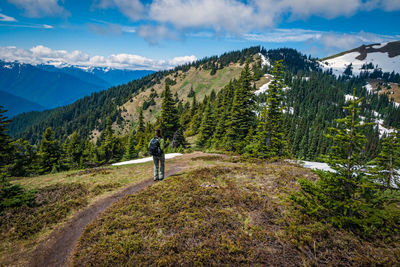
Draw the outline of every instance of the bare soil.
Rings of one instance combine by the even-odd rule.
[[[32,252],[31,259],[28,265],[31,266],[66,266],[70,265],[70,256],[72,255],[75,246],[85,227],[107,209],[112,204],[127,195],[134,194],[155,183],[152,178],[140,183],[132,185],[112,195],[100,200],[81,211],[68,222],[61,226],[50,234],[48,238],[39,244],[36,249]],[[174,175],[188,167],[184,162],[180,161],[167,167],[166,177]]]

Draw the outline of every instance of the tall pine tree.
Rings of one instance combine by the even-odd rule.
[[[387,188],[390,188],[394,185],[400,186],[400,182],[399,178],[400,174],[398,170],[400,169],[400,142],[399,138],[398,133],[392,132],[387,137],[382,140],[382,147],[381,151],[378,155],[373,161],[374,167],[370,171],[371,174]]]
[[[177,110],[175,105],[175,101],[173,98],[168,84],[166,84],[165,89],[163,95],[161,110],[161,113],[160,124],[163,134],[164,138],[172,140],[174,133],[180,128],[179,124],[179,120]]]
[[[2,114],[6,112],[6,109],[5,111],[1,105],[0,107],[0,177],[3,181],[6,176],[7,176],[7,166],[11,164],[10,157],[10,156],[12,149],[11,143],[12,141],[8,134],[7,133],[8,129],[5,127],[11,122]]]
[[[54,139],[54,133],[51,128],[47,128],[44,133],[40,144],[40,148],[38,152],[38,158],[37,171],[41,174],[49,173],[53,171],[58,171],[58,165],[61,155],[61,150],[57,140]]]
[[[253,88],[251,85],[252,75],[249,68],[249,64],[247,61],[241,74],[240,79],[236,88],[235,87],[235,92],[230,115],[229,119],[227,123],[227,129],[224,141],[225,148],[228,150],[235,151],[241,153],[246,145],[244,140],[247,135],[249,130],[253,125],[255,120],[254,107],[254,97]]]

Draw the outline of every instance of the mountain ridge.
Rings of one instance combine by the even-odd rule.
[[[67,105],[83,97],[99,91],[104,90],[112,86],[136,79],[152,73],[152,71],[135,71],[113,70],[103,71],[100,69],[94,69],[90,72],[77,68],[72,67],[60,68],[50,65],[34,65],[22,63],[0,61],[0,90],[12,95],[26,99],[48,109],[57,107]],[[0,103],[10,110],[19,110],[19,113],[32,111],[32,105],[25,109],[20,105],[16,107],[17,102],[3,98]],[[39,107],[33,110],[39,111],[44,109]],[[11,102],[14,106],[9,106]]]
[[[395,42],[381,43],[377,43],[366,45],[362,45],[356,48],[339,53],[319,60],[321,66],[324,70],[328,70],[332,69],[333,73],[338,76],[346,74],[354,74],[359,75],[363,73],[371,73],[375,71],[400,73],[400,41],[393,41]]]

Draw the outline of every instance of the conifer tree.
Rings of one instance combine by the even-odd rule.
[[[198,133],[199,128],[202,120],[201,113],[201,104],[197,102],[195,94],[193,97],[190,114],[190,119],[191,117],[186,134],[188,136],[192,136]]]
[[[9,174],[12,176],[27,176],[34,173],[33,165],[36,159],[36,153],[34,150],[32,145],[26,140],[22,139],[19,139],[11,143],[13,144],[12,155],[9,156],[13,159],[13,162],[9,169]]]
[[[86,139],[84,145],[84,151],[83,149],[80,165],[82,167],[92,167],[96,165],[99,161],[99,157],[97,149],[95,145],[88,139]]]
[[[213,114],[211,102],[211,97],[206,105],[206,107],[203,116],[200,128],[199,129],[199,135],[198,139],[196,143],[198,147],[208,147],[210,144],[210,139],[212,136],[214,132],[214,114]]]
[[[110,118],[108,118],[106,124],[106,128],[104,132],[104,138],[99,149],[100,155],[102,162],[106,163],[110,162],[114,162],[118,160],[122,157],[123,152],[123,148],[121,143],[117,136],[114,135]]]
[[[135,133],[131,133],[129,136],[127,144],[125,149],[125,153],[123,157],[124,160],[130,160],[135,158],[138,156],[138,152],[135,148],[137,144],[136,145],[135,138]],[[144,131],[144,127],[143,125],[143,129]]]
[[[392,132],[387,137],[383,139],[381,144],[382,146],[381,152],[378,155],[372,162],[375,166],[369,171],[372,175],[375,178],[383,184],[384,184],[386,188],[391,188],[395,183],[398,187],[400,184],[399,176],[400,162],[400,142],[399,138],[398,133]]]
[[[173,139],[171,143],[171,147],[174,148],[183,148],[183,149],[187,147],[188,145],[188,144],[184,136],[182,128],[179,128],[174,134]]]
[[[345,118],[337,119],[338,127],[329,129],[335,134],[326,136],[334,141],[330,155],[327,159],[330,166],[335,172],[327,172],[319,171],[320,180],[314,183],[306,179],[298,179],[302,189],[300,192],[291,196],[291,199],[300,205],[305,213],[316,217],[320,220],[324,220],[331,223],[335,226],[353,231],[362,235],[370,235],[374,233],[377,228],[384,232],[391,231],[399,226],[398,221],[390,219],[400,215],[397,208],[397,215],[393,215],[394,210],[393,207],[399,204],[400,200],[398,195],[380,191],[376,183],[372,183],[364,171],[363,158],[363,148],[366,142],[366,137],[362,132],[362,128],[368,126],[368,123],[361,124],[359,115],[360,109],[359,105],[363,99],[356,100],[354,96],[354,99],[349,101],[349,105],[344,107],[349,113]]]
[[[84,144],[82,138],[78,132],[74,131],[69,138],[66,139],[64,147],[65,152],[66,156],[66,161],[69,168],[76,168],[80,167],[81,159],[84,148]]]
[[[50,127],[45,130],[43,135],[43,139],[42,139],[40,144],[40,148],[38,152],[38,160],[37,171],[41,174],[49,173],[53,171],[57,171],[58,164],[61,156],[61,150],[57,140],[54,139],[54,133]]]
[[[285,86],[283,78],[283,69],[282,60],[275,62],[272,72],[274,76],[267,90],[267,101],[265,106],[261,112],[259,120],[258,127],[256,154],[259,157],[265,158],[275,156],[283,156],[287,154],[287,146],[285,138],[284,139],[285,134],[283,130],[283,116],[284,102],[283,89]]]
[[[1,105],[0,108],[0,177],[2,181],[3,181],[6,176],[7,170],[6,170],[8,165],[11,164],[10,159],[10,153],[12,152],[11,139],[7,133],[8,129],[5,127],[11,122],[2,114],[6,112],[6,109],[5,111]]]
[[[233,100],[231,112],[229,119],[227,123],[227,129],[226,134],[224,140],[225,148],[228,150],[232,150],[241,153],[246,144],[244,143],[244,139],[247,135],[249,130],[254,123],[255,115],[253,111],[254,107],[254,95],[252,90],[251,81],[252,76],[249,67],[249,63],[247,62],[242,72],[238,85],[235,89],[234,99]]]
[[[139,114],[138,125],[137,132],[139,132],[143,133],[145,129],[144,121],[143,110],[144,109],[140,109]]]
[[[160,120],[161,128],[165,139],[172,139],[175,132],[175,131],[179,129],[179,120],[177,110],[175,104],[175,102],[170,91],[169,85],[166,84],[165,89],[163,95],[161,110],[161,116]]]

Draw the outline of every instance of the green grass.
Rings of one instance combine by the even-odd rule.
[[[235,163],[230,162],[228,157],[219,158],[214,155],[197,158],[190,163],[204,162],[206,166],[212,161],[216,167],[204,167],[181,175],[168,178],[163,182],[154,185],[135,195],[126,197],[115,204],[97,220],[88,226],[80,240],[74,255],[74,265],[118,266],[177,265],[257,265],[287,266],[312,265],[400,265],[400,245],[399,238],[394,236],[391,240],[362,240],[347,232],[340,231],[327,224],[315,221],[299,213],[287,199],[287,195],[298,188],[296,179],[302,177],[312,179],[317,178],[307,170],[281,162],[251,161],[233,158]]]
[[[68,220],[81,209],[89,205],[95,201],[125,187],[130,184],[138,183],[151,177],[153,171],[151,162],[141,164],[120,166],[118,167],[106,167],[91,169],[71,171],[35,177],[14,178],[12,182],[21,184],[25,189],[36,189],[36,194],[35,205],[32,207],[21,207],[9,209],[0,214],[0,237],[2,241],[0,244],[0,264],[11,263],[19,265],[25,265],[28,259],[27,253],[31,250],[42,240],[56,227],[60,224]]]
[[[0,255],[0,265],[26,265],[29,260],[29,253],[59,225],[69,220],[80,210],[100,199],[108,196],[130,185],[139,183],[152,177],[153,173],[152,162],[119,166],[108,166],[99,168],[71,171],[34,177],[14,178],[12,182],[21,184],[26,189],[36,189],[36,198],[34,207],[23,207],[8,209],[0,215]],[[194,154],[187,154],[182,157],[166,160],[166,171],[178,164],[192,168],[203,167],[208,164],[212,165],[218,162],[191,161]]]

